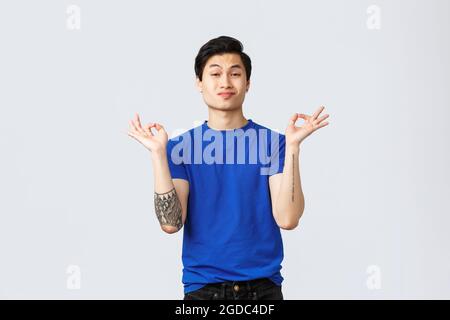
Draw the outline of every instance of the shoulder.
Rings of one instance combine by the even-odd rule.
[[[191,138],[194,136],[193,132],[201,126],[197,126],[188,130],[180,129],[182,130],[177,130],[173,131],[168,140],[168,145],[171,146],[178,143],[182,141],[185,141],[188,137]]]
[[[279,129],[275,128],[270,128],[266,126],[253,121],[253,128],[257,130],[262,130],[260,129],[266,130],[274,135],[279,135],[280,137],[284,137],[284,135]]]
[[[253,128],[257,130],[257,131],[261,130],[265,130],[267,131],[266,138],[268,143],[271,143],[273,139],[273,141],[277,141],[280,147],[284,145],[285,143],[285,135],[282,133],[277,129],[272,129],[268,127],[255,122],[253,122]]]

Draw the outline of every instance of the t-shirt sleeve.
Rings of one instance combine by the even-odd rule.
[[[172,179],[183,179],[188,180],[188,177],[185,165],[182,160],[182,156],[176,152],[172,152],[174,148],[173,148],[175,144],[173,141],[169,140],[167,146],[167,156],[169,168],[169,170],[171,174]]]
[[[278,161],[278,167],[273,173],[272,171],[270,175],[281,173],[283,172],[285,160],[285,135],[281,134],[278,134],[278,158],[275,158],[274,161]]]
[[[274,135],[271,135],[271,156],[270,165],[269,176],[283,172],[285,160],[285,135],[280,133],[274,132]],[[274,149],[272,153],[272,148]]]

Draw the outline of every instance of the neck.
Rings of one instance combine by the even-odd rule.
[[[242,112],[242,108],[237,109],[229,111],[220,110],[208,108],[208,127],[212,129],[219,130],[230,130],[240,128],[246,125],[248,121],[244,116]]]

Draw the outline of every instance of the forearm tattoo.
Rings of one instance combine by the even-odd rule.
[[[295,170],[294,167],[294,160],[295,158],[293,153],[292,155],[292,170],[293,168],[292,173],[292,202],[294,202],[294,175]]]
[[[166,225],[173,226],[180,230],[182,226],[182,211],[181,204],[178,198],[175,188],[165,193],[160,194],[155,192],[154,197],[155,210],[156,214],[161,226]]]

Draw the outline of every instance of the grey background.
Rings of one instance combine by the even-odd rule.
[[[137,111],[146,122],[160,121],[171,135],[190,128],[207,118],[207,109],[194,86],[193,61],[200,46],[213,37],[228,35],[240,38],[253,62],[252,85],[244,105],[244,116],[283,133],[292,112],[311,113],[323,103],[332,123],[307,138],[301,145],[300,168],[306,208],[299,227],[293,231],[282,231],[285,249],[283,293],[286,299],[339,298],[377,299],[450,298],[449,213],[449,77],[450,2],[446,0],[422,1],[216,1],[10,1],[0,3],[0,162],[0,299],[25,299],[182,299],[181,258],[182,231],[171,236],[161,231],[153,210],[153,175],[149,151],[125,134],[129,120]],[[66,8],[73,3],[81,8],[81,30],[68,30]],[[381,8],[381,30],[371,30],[366,26],[370,4]],[[69,289],[67,267],[76,264],[81,269],[81,289]],[[367,268],[374,264],[381,271],[380,289],[367,287]]]

